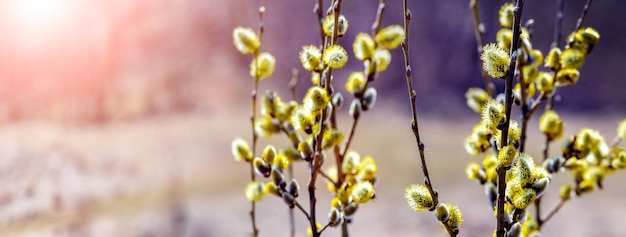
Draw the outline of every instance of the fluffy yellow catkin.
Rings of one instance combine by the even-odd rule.
[[[374,41],[369,34],[363,33],[359,33],[356,37],[353,44],[353,50],[355,58],[359,60],[363,60],[371,58],[373,54],[373,52],[375,48],[375,43]]]
[[[481,55],[483,69],[490,77],[495,78],[501,78],[507,74],[510,61],[510,56],[506,51],[495,44],[491,43],[483,46],[483,52]]]
[[[399,46],[402,41],[403,41],[405,37],[405,33],[404,28],[399,25],[392,25],[382,29],[381,31],[377,33],[375,37],[375,41],[380,45],[388,49],[394,49]]]
[[[254,78],[258,77],[259,79],[263,79],[267,78],[272,75],[275,69],[276,59],[270,53],[264,52],[255,57],[250,65],[250,75]]]
[[[316,46],[312,45],[307,45],[309,46],[303,46],[302,49],[299,54],[299,58],[301,62],[304,69],[310,71],[321,70],[323,67],[321,59],[322,59],[322,53],[320,49]]]
[[[233,42],[238,51],[244,54],[251,53],[255,51],[259,48],[261,43],[259,38],[255,32],[252,29],[243,27],[236,27],[233,31]]]
[[[419,184],[413,184],[406,188],[405,193],[405,198],[410,208],[414,210],[419,212],[430,209],[435,205],[428,189],[425,185]]]
[[[326,48],[323,54],[323,59],[325,64],[326,64],[331,68],[338,69],[336,68],[341,68],[346,64],[348,60],[348,56],[347,53],[344,48],[339,45],[333,45],[327,48]]]

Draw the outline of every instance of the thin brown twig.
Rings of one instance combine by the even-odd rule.
[[[438,199],[436,194],[432,189],[432,182],[429,176],[427,167],[425,159],[425,146],[421,139],[419,132],[418,119],[416,109],[416,92],[413,88],[412,75],[412,71],[410,63],[409,50],[409,28],[411,16],[410,12],[408,9],[406,0],[404,0],[405,24],[404,22],[405,34],[405,38],[402,44],[402,48],[404,53],[405,65],[406,70],[405,74],[406,78],[412,112],[412,118],[411,127],[415,137],[418,146],[420,157],[421,163],[421,167],[425,177],[425,184],[429,187],[429,191],[433,199],[434,203],[438,203]]]
[[[536,212],[535,213],[535,219],[538,224],[539,228],[540,229],[544,221],[544,220],[541,219],[541,203],[542,197],[537,197],[534,203]],[[547,135],[545,135],[545,141],[543,151],[543,161],[548,160],[550,142],[553,140]]]
[[[316,179],[317,181],[318,168],[321,158],[321,145],[323,130],[325,127],[325,123],[326,109],[321,114],[320,126],[318,132],[313,141],[313,147],[315,152],[313,156],[313,160],[310,161],[309,168],[310,171],[308,187],[309,199],[309,206],[310,214],[307,219],[312,230],[313,237],[319,237],[319,233],[317,229],[316,222],[316,206],[315,185]],[[325,38],[326,38],[323,29],[323,13],[322,11],[323,1],[319,0],[315,7],[318,18],[320,29],[320,34],[322,46],[322,53],[326,47]],[[329,79],[332,72],[329,68],[329,74],[325,77],[321,77],[319,82],[321,86],[322,80],[327,80],[326,85],[327,87],[330,81]]]
[[[528,128],[528,123],[530,119],[537,109],[541,103],[542,102],[547,99],[545,93],[541,92],[537,98],[530,106],[530,108],[527,113],[523,116],[522,123],[522,133],[520,136],[520,152],[524,152],[526,141],[526,135]]]
[[[382,16],[384,12],[385,8],[386,5],[385,0],[380,0],[376,16],[376,19],[372,25],[371,31],[372,29],[372,36],[375,36],[378,32],[380,29],[382,20]]]
[[[256,147],[258,136],[254,130],[256,113],[257,95],[257,91],[259,87],[259,80],[258,75],[254,81],[254,87],[252,90],[252,116],[250,116],[250,120],[252,125],[252,150],[253,158],[256,151]],[[256,225],[256,202],[250,201],[251,205],[250,210],[250,216],[252,223],[252,233],[255,237],[259,235],[259,230]],[[254,182],[256,179],[254,172],[254,166],[250,161],[250,180]],[[258,51],[255,51],[254,56],[258,55]]]
[[[318,170],[319,175],[320,175],[326,179],[330,182],[334,184],[336,184],[330,176],[324,172],[320,170],[319,172]]]
[[[385,0],[379,0],[379,6],[377,12],[376,18],[372,26],[372,36],[376,35],[380,29],[383,15],[384,11],[386,5]],[[353,119],[349,135],[346,143],[341,154],[342,159],[348,150],[350,146],[354,136],[358,121],[360,117],[353,118]],[[364,86],[363,89],[364,90],[356,94],[357,99],[362,100],[363,94],[365,90],[369,87],[370,82],[374,81],[378,74],[379,73],[373,72],[375,73],[369,74]],[[367,73],[367,67],[363,70]],[[340,163],[337,164],[340,165]]]
[[[539,223],[538,221],[539,228],[554,216],[566,202],[565,200],[561,199],[559,203],[553,208],[545,218],[541,219],[537,218],[541,221]]]
[[[341,225],[341,227],[342,237],[348,237],[349,235],[348,229],[347,227],[348,223],[347,221],[343,221]]]
[[[359,117],[353,118],[349,136],[348,137],[345,145],[342,152],[341,151],[341,156],[344,157],[350,146],[354,136],[355,132],[359,119],[360,115]]]
[[[260,80],[258,73],[255,73],[255,80],[253,89],[251,93],[252,113],[250,118],[251,122],[252,138],[252,147],[253,157],[255,157],[258,138],[258,135],[255,130],[255,121],[257,110],[257,102],[258,88]],[[254,237],[258,236],[259,231],[256,224],[256,203],[253,201],[251,201],[251,208],[249,212],[251,219],[252,228]],[[263,20],[264,7],[259,8],[259,26],[258,30],[259,40],[261,40],[264,31]],[[250,162],[250,174],[251,180],[253,183],[256,179],[253,164],[254,163]],[[254,59],[257,65],[256,66],[257,70],[259,68],[258,61],[259,50],[257,48],[253,53]]]
[[[337,43],[339,38],[338,36],[338,32],[339,26],[338,28],[339,21],[339,17],[341,13],[342,0],[334,0],[333,9],[334,18],[334,22],[332,38],[332,45],[338,44]]]
[[[546,96],[548,101],[545,106],[544,110],[546,111],[551,110],[554,106],[556,95],[556,91],[557,89],[556,84],[556,80],[553,80],[552,85],[553,89],[551,93]],[[538,197],[534,202],[535,206],[535,219],[541,229],[542,224],[545,221],[541,219],[541,203],[542,197]],[[543,157],[543,161],[547,160],[549,153],[549,145],[552,140],[546,135],[544,146],[542,150]],[[558,31],[556,26],[555,29],[555,35],[558,33],[560,36],[560,28]],[[532,109],[536,109],[539,104],[534,104]],[[552,43],[558,47],[558,40]],[[556,75],[559,70],[555,70],[554,75]],[[543,93],[541,98],[544,98],[545,96]],[[560,10],[562,12],[562,5]],[[522,134],[524,137],[525,135],[523,132]],[[555,215],[552,212],[551,215]],[[557,18],[559,17],[557,13]],[[558,207],[557,210],[558,212]]]
[[[358,115],[354,118],[353,118],[349,134],[343,149],[339,154],[337,149],[336,151],[337,159],[337,167],[340,167],[346,154],[350,147],[352,141],[354,137],[359,119],[360,119],[360,115]],[[368,88],[370,83],[374,81],[378,74],[376,71],[372,74],[368,75],[368,79],[366,81],[362,91],[355,94],[357,99],[362,101],[364,92]],[[344,176],[341,170],[342,169],[338,169],[338,180],[336,185],[341,185],[343,182]],[[338,149],[338,146],[334,147]],[[367,71],[367,69],[364,70]]]
[[[323,162],[322,145],[322,136],[326,128],[326,119],[329,115],[327,110],[323,110],[321,114],[320,125],[314,140],[313,143],[313,147],[315,152],[309,168],[310,170],[310,178],[308,186],[310,210],[309,211],[310,215],[308,219],[312,230],[313,237],[319,237],[320,234],[316,225],[316,208],[315,183]],[[333,45],[337,43],[338,37],[338,23],[341,10],[342,0],[335,0],[333,4],[334,24],[332,37],[331,41]],[[332,68],[328,68],[327,73],[324,79],[324,87],[332,96],[331,86],[330,86],[332,75]],[[320,1],[317,5],[321,6]],[[323,83],[321,79],[319,83]]]
[[[543,149],[542,150],[543,156],[543,160],[544,162],[547,158],[548,159],[550,143],[552,140],[548,135],[544,136],[546,137]]]
[[[508,145],[508,129],[510,122],[511,109],[513,101],[512,95],[514,74],[517,71],[516,64],[520,38],[521,25],[520,25],[524,2],[524,0],[517,0],[514,11],[513,35],[510,53],[511,53],[511,59],[508,71],[505,77],[505,109],[506,117],[505,122],[502,127],[501,140],[501,147]],[[504,212],[504,204],[506,185],[505,179],[506,173],[506,169],[502,167],[497,169],[498,178],[497,187],[498,185],[497,206],[496,214],[497,218],[496,235],[498,237],[504,237],[506,233],[504,219],[505,219]]]
[[[343,156],[340,151],[340,144],[336,144],[333,148],[333,150],[337,167],[341,167],[341,165],[343,162]],[[336,111],[337,110],[333,109],[330,116],[330,125],[332,129],[337,129],[338,126],[336,116]],[[337,175],[338,179],[336,183],[335,181],[335,187],[339,184],[343,183],[343,172],[342,170],[338,168],[337,171]]]
[[[529,112],[530,108],[527,102],[528,92],[527,88],[528,84],[525,81],[525,79],[523,73],[519,73],[519,79],[521,99],[522,122],[521,127],[521,133],[524,137],[525,138],[527,134],[525,134],[527,129],[528,121],[530,118]],[[521,135],[520,137],[519,152],[524,152],[525,148],[525,139],[521,140]],[[522,69],[526,65],[520,65]]]
[[[425,178],[425,184],[428,189],[433,201],[433,208],[437,206],[438,202],[438,195],[434,190],[428,171],[425,155],[425,146],[421,139],[419,132],[418,119],[416,107],[416,92],[413,86],[412,72],[409,54],[409,32],[411,17],[411,13],[408,7],[408,0],[403,0],[403,11],[405,16],[404,23],[405,37],[401,45],[403,52],[405,64],[405,75],[412,113],[411,128],[415,137],[419,152],[422,172]],[[458,231],[453,230],[449,225],[448,222],[441,222],[450,236],[455,237]]]
[[[316,223],[316,208],[315,183],[317,179],[322,162],[323,156],[321,147],[322,139],[322,135],[326,126],[325,119],[327,111],[323,110],[320,116],[321,116],[320,125],[314,140],[313,139],[314,154],[313,159],[310,163],[309,167],[310,173],[310,178],[308,186],[309,198],[309,204],[310,215],[308,219],[309,220],[313,235],[313,237],[319,237],[319,233],[317,229]],[[329,84],[331,80],[327,79],[327,84]]]
[[[323,29],[323,21],[324,17],[323,12],[323,0],[318,0],[314,8],[314,12],[315,12],[318,19],[319,31],[320,35],[321,45],[325,45],[324,40],[325,42],[325,35]]]
[[[316,208],[315,183],[317,179],[322,162],[323,156],[321,147],[322,139],[322,135],[325,128],[325,124],[324,119],[326,115],[326,111],[324,110],[321,115],[322,119],[320,121],[320,127],[315,138],[313,142],[313,147],[315,148],[315,152],[313,158],[309,166],[310,174],[310,178],[308,186],[310,210],[310,215],[308,219],[310,223],[313,235],[313,237],[319,237],[319,233],[317,229],[316,222]]]
[[[545,106],[544,110],[546,111],[551,110],[553,109],[556,98],[557,97],[556,94],[558,88],[556,82],[556,80],[553,80],[552,83],[552,87],[553,89],[550,94],[549,94],[547,99],[548,101]],[[560,69],[556,69],[553,74],[554,76],[558,75],[558,73]]]
[[[550,48],[559,47],[561,39],[561,34],[562,20],[564,15],[563,11],[564,5],[564,0],[557,0],[557,12],[555,18],[555,24],[553,37],[553,41]],[[543,101],[543,98],[547,99],[548,101],[545,106],[545,111],[552,110],[555,102],[557,89],[556,84],[556,80],[553,80],[552,85],[553,89],[550,94],[547,94],[547,98],[543,93],[541,97]],[[541,201],[543,198],[539,197],[534,201],[536,214],[535,219],[539,226],[540,229],[545,220],[541,219]],[[542,152],[544,161],[548,158],[549,152],[549,145],[551,140],[546,134],[546,138]],[[560,208],[561,202],[558,207],[549,214],[550,218]],[[539,106],[538,102],[532,106],[531,112]],[[558,74],[559,68],[554,72],[554,76]],[[523,129],[522,136],[525,137],[525,132]]]
[[[341,13],[342,1],[343,0],[334,0],[333,9],[333,13],[335,18],[334,21],[333,31],[332,38],[332,44],[334,45],[338,43],[338,31],[339,17]],[[347,223],[343,222],[345,223],[342,223],[342,236],[344,237],[348,237],[348,232]],[[330,84],[332,73],[332,68],[331,68],[327,71],[329,71],[326,85],[328,90],[330,88]],[[343,161],[343,156],[336,160],[339,161]],[[343,174],[339,178],[339,179],[343,180]],[[337,170],[341,170],[339,165]],[[336,148],[337,152],[338,148]],[[337,171],[340,172],[342,171]]]
[[[290,225],[289,232],[289,236],[294,237],[295,237],[296,228],[295,225],[295,217],[294,212],[292,208],[288,208],[289,221]],[[290,165],[290,171],[291,173],[293,169],[292,169]]]
[[[341,167],[341,165],[343,162],[343,156],[340,151],[340,146],[341,145],[337,144],[333,147],[333,150],[337,167]],[[330,125],[332,129],[337,129],[338,125],[336,117],[336,111],[334,107],[330,115]],[[343,172],[340,168],[338,170],[337,168],[337,173],[338,181],[334,183],[336,187],[338,183],[340,185],[343,181]],[[322,51],[326,46],[325,39],[323,29],[321,28],[320,27],[321,31],[320,32],[322,36],[322,45],[323,43]],[[329,68],[329,77],[333,70]],[[321,0],[319,1],[320,3],[318,4],[321,4]],[[321,14],[320,16],[319,15],[321,21]],[[335,29],[336,31],[336,26]]]
[[[415,137],[417,144],[420,156],[421,163],[421,167],[425,177],[425,182],[433,199],[434,203],[438,203],[437,195],[435,193],[432,189],[432,183],[429,176],[427,167],[425,159],[425,146],[421,139],[419,132],[418,119],[416,109],[416,92],[413,88],[412,75],[412,71],[410,63],[409,50],[409,27],[411,18],[411,14],[408,8],[406,0],[404,0],[404,7],[405,19],[404,23],[405,33],[405,38],[402,44],[402,48],[404,53],[405,65],[405,74],[411,107],[412,112],[412,116],[411,127]]]
[[[469,6],[472,11],[473,15],[474,28],[476,41],[477,45],[477,51],[478,57],[479,59],[482,53],[482,48],[484,44],[483,37],[484,39],[484,25],[481,21],[478,6],[478,0],[470,0],[470,6]],[[481,75],[483,79],[485,84],[485,88],[491,98],[495,98],[495,86],[494,84],[484,70],[481,70]]]
[[[305,216],[308,219],[306,220],[310,219],[310,216],[308,212],[304,209],[300,203],[296,201],[294,204],[294,206],[298,208]]]
[[[295,67],[292,71],[292,78],[289,83],[289,88],[292,100],[296,100],[296,90],[299,79],[299,72]],[[295,225],[295,219],[294,210],[291,208],[289,208],[289,215],[290,231],[290,235],[291,237],[295,237],[296,228]],[[288,178],[293,180],[294,176],[293,165],[289,165],[288,170]]]
[[[334,148],[336,159],[337,168],[338,167],[341,167],[344,157],[350,146],[355,134],[357,125],[358,123],[359,117],[354,118],[351,126],[349,135],[342,151],[340,151],[338,144]],[[372,35],[375,35],[379,31],[385,6],[385,0],[380,0],[375,22],[373,23],[372,28]],[[338,168],[338,179],[335,183],[336,189],[343,183],[344,175],[342,169]],[[347,222],[342,222],[341,227],[342,237],[349,237]],[[368,75],[368,79],[365,84],[364,88],[368,88],[369,83],[374,80],[374,79],[377,74],[372,75]],[[331,124],[335,124],[335,118],[333,112],[331,119]],[[335,27],[334,33],[336,36],[337,27]],[[357,99],[362,99],[359,95]],[[338,14],[334,16],[338,18]],[[330,182],[333,180],[329,178]]]
[[[320,234],[329,227],[330,227],[330,224],[332,223],[328,223],[324,226],[323,227],[319,232]]]
[[[577,22],[576,26],[575,31],[577,31],[581,29],[584,21],[586,17],[591,4],[593,0],[588,0],[585,5],[582,12],[580,17]]]
[[[289,83],[289,90],[290,92],[291,100],[295,100],[297,99],[296,94],[297,85],[300,79],[300,74],[298,69],[294,68],[292,70],[292,77]]]
[[[355,134],[357,125],[359,120],[360,116],[355,116],[357,117],[353,117],[353,118],[349,134],[345,144],[342,150],[343,151],[339,151],[339,145],[335,146],[336,163],[337,167],[341,167],[344,158],[350,146]],[[335,183],[337,187],[338,186],[342,184],[344,179],[344,175],[342,170],[338,168],[338,181]],[[370,81],[369,79],[365,84],[364,88],[368,88],[367,87]],[[362,93],[355,99],[362,99]]]
[[[527,83],[523,73],[518,73],[519,79],[521,98],[521,110],[522,114],[521,133],[519,147],[519,152],[524,152],[526,143],[526,134],[529,120],[534,112],[536,108],[540,103],[543,98],[543,93],[534,101],[532,105],[528,105],[528,88],[529,84]],[[526,52],[530,51],[530,44],[527,45],[524,43],[529,42],[522,39],[522,47],[520,47],[520,50],[526,50]],[[529,32],[532,32],[530,28],[533,24],[533,20],[529,20],[526,24],[526,26]],[[522,68],[534,62],[531,62],[518,66]]]
[[[562,22],[564,15],[564,10],[563,12],[564,6],[564,0],[557,0],[556,14],[555,19],[555,24],[554,28],[553,41],[550,47],[553,48],[558,47],[561,42],[561,34]]]
[[[621,142],[623,139],[616,136],[611,143],[610,147],[613,149],[617,147]]]
[[[525,149],[525,145],[527,134],[528,123],[530,119],[534,113],[538,108],[545,99],[546,101],[546,95],[544,92],[540,92],[542,93],[533,102],[529,107],[529,108],[526,113],[524,113],[522,117],[523,117],[521,126],[520,145],[519,151],[524,153]]]

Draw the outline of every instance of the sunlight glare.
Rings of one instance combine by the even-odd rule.
[[[10,16],[10,22],[13,28],[22,34],[23,37],[29,37],[39,38],[44,36],[48,36],[61,33],[62,30],[67,24],[71,24],[72,13],[72,0],[8,0],[6,7]]]
[[[61,42],[69,40],[72,32],[76,24],[80,23],[80,15],[78,10],[79,2],[75,0],[4,0],[1,11],[6,34],[11,35],[16,45],[22,53],[32,53],[44,51],[56,42]]]

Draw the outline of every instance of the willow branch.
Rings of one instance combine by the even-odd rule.
[[[296,91],[298,82],[300,77],[298,69],[294,68],[292,70],[292,77],[290,81],[288,86],[289,86],[290,95],[292,100],[296,100]]]
[[[530,118],[529,112],[530,108],[527,102],[528,96],[528,92],[527,88],[528,84],[525,81],[524,75],[521,72],[519,75],[520,79],[519,79],[521,98],[521,105],[522,117],[521,132],[519,148],[519,152],[524,152],[525,148],[525,139],[523,140],[522,141],[521,136],[526,137],[526,133],[528,122]],[[524,68],[524,64],[519,67]]]
[[[319,232],[320,234],[330,226],[330,223],[328,223],[324,226],[323,227]]]
[[[385,0],[380,0],[377,12],[376,19],[373,24],[371,29],[372,31],[372,36],[375,36],[378,32],[379,31],[381,26],[382,18],[385,8],[386,5]]]
[[[527,129],[529,121],[532,116],[541,104],[541,103],[547,99],[545,94],[546,93],[542,92],[541,93],[537,98],[529,107],[528,111],[524,114],[523,113],[523,118],[521,126],[520,147],[520,152],[524,152],[525,150],[525,144],[527,136]],[[549,97],[552,95],[548,96]]]
[[[427,186],[435,204],[439,202],[436,194],[432,189],[432,184],[431,180],[429,176],[425,158],[425,146],[421,139],[419,132],[418,119],[416,108],[416,91],[414,90],[412,76],[412,71],[410,63],[409,50],[409,27],[411,18],[411,14],[407,7],[407,0],[404,0],[404,4],[405,19],[404,23],[405,33],[405,38],[402,44],[405,62],[405,73],[410,102],[411,106],[412,114],[411,128],[414,134],[417,144],[420,156],[421,164],[421,168],[424,174],[426,186]]]
[[[544,220],[541,219],[541,203],[542,197],[539,197],[534,201],[536,213],[535,211],[535,219],[538,224],[540,229],[544,221]],[[545,140],[543,150],[543,161],[544,161],[548,158],[550,142],[553,140],[547,135],[545,135]]]
[[[315,152],[312,160],[309,165],[310,175],[309,185],[308,183],[310,217],[308,218],[312,229],[313,237],[319,237],[319,233],[317,229],[316,222],[316,206],[315,185],[320,168],[322,164],[322,156],[323,156],[321,147],[322,139],[322,135],[325,129],[325,124],[326,110],[323,110],[321,115],[320,126],[316,136],[313,142],[313,147],[315,148]]]
[[[415,137],[415,138],[419,152],[422,172],[425,178],[425,184],[428,189],[433,201],[433,208],[437,206],[438,202],[438,194],[434,191],[431,179],[428,172],[425,155],[425,146],[421,139],[419,132],[418,119],[416,108],[416,92],[413,86],[412,73],[409,52],[409,32],[411,17],[411,13],[409,9],[407,0],[403,0],[403,10],[405,17],[404,23],[405,37],[401,45],[403,52],[405,64],[405,75],[411,108],[412,114],[411,128]],[[458,234],[449,226],[447,222],[442,222],[446,230],[451,237],[454,237]]]
[[[542,148],[543,157],[544,162],[548,157],[549,153],[549,149],[550,143],[552,140],[548,135],[544,136],[546,137],[543,149]]]
[[[516,65],[520,36],[520,24],[524,2],[524,0],[517,0],[514,11],[513,37],[511,47],[511,59],[508,71],[505,77],[505,108],[506,118],[501,130],[501,147],[508,145],[508,129],[510,122],[511,109],[513,101],[512,95],[514,74],[516,70]],[[504,222],[504,204],[506,185],[505,179],[506,173],[506,169],[502,167],[497,169],[498,179],[498,186],[497,207],[496,214],[497,218],[496,235],[498,237],[504,237],[506,232]]]
[[[252,103],[252,113],[251,117],[252,133],[252,148],[253,154],[255,154],[258,137],[254,129],[255,125],[256,110],[257,100],[257,93],[259,81],[258,75],[255,79],[254,88],[253,88],[251,97]],[[254,237],[258,236],[258,229],[256,225],[256,206],[254,201],[251,201],[251,208],[249,213],[251,220],[253,235]],[[250,163],[250,177],[251,181],[255,181],[256,177],[255,176],[254,167],[252,162],[248,162]],[[255,59],[258,55],[258,51],[254,51]]]
[[[334,184],[336,184],[334,180],[333,182],[332,178],[324,172],[320,170],[319,172],[318,170],[319,175],[320,175],[326,179],[330,182]]]
[[[484,24],[481,22],[478,7],[478,0],[470,0],[470,6],[469,6],[472,11],[473,15],[474,28],[476,41],[477,45],[477,53],[479,59],[482,53],[482,48],[484,44],[483,37],[484,39]],[[491,98],[495,98],[495,86],[489,77],[484,70],[481,70],[481,75],[483,79],[485,84],[485,88]]]
[[[617,147],[621,142],[623,139],[616,136],[611,143],[610,147],[613,149]]]
[[[575,30],[577,31],[581,29],[584,21],[586,17],[591,4],[593,0],[588,0],[585,5],[582,12],[580,17],[577,22]]]
[[[341,154],[342,157],[345,156],[345,155],[349,148],[353,139],[355,132],[360,116],[355,118],[352,121],[352,123],[349,136],[348,135],[347,141],[345,145]]]
[[[255,157],[257,144],[258,136],[255,130],[255,121],[257,110],[257,100],[258,88],[260,79],[258,73],[255,73],[255,80],[253,89],[251,93],[252,113],[250,119],[251,123],[252,137],[252,147],[253,157]],[[250,215],[253,234],[254,237],[258,236],[259,231],[256,224],[256,203],[253,201],[251,201],[251,208],[249,214]],[[258,30],[259,40],[261,40],[264,32],[263,19],[263,15],[265,8],[261,7],[259,10],[259,26]],[[254,163],[250,162],[250,173],[251,181],[255,182],[255,174],[253,164]],[[259,54],[259,50],[257,48],[253,53],[254,58],[257,65],[256,66],[257,70],[259,67],[259,60],[256,60]]]
[[[540,222],[538,222],[539,228],[554,216],[566,202],[565,200],[561,199],[559,203],[553,208],[545,218],[541,219],[540,220],[539,218]]]
[[[559,47],[559,45],[561,41],[561,34],[562,22],[564,15],[563,8],[564,10],[564,0],[557,0],[557,7],[555,18],[555,23],[553,37],[553,41],[551,45],[551,48]]]
[[[322,137],[327,125],[326,124],[326,119],[329,115],[326,108],[321,114],[320,125],[314,140],[313,145],[315,152],[309,168],[310,170],[310,178],[308,186],[310,210],[310,216],[309,221],[312,231],[313,237],[319,237],[320,233],[317,228],[316,223],[316,208],[315,183],[321,167],[323,163],[322,144]],[[333,1],[334,27],[331,41],[333,45],[337,43],[338,39],[338,20],[341,10],[342,0]],[[323,78],[324,82],[324,88],[331,96],[332,94],[331,87],[332,69],[328,67],[326,76]],[[318,3],[318,16],[320,16],[321,6],[321,0]]]
[[[386,5],[385,0],[380,0],[375,20],[372,26],[372,36],[376,35],[380,29],[383,15]],[[341,153],[341,157],[345,156],[345,155],[348,150],[353,139],[358,121],[360,117],[357,117],[353,119],[349,135],[346,143]],[[374,72],[373,74],[369,74],[362,91],[356,95],[357,99],[362,100],[363,98],[363,93],[368,87],[370,82],[374,81],[378,74]],[[367,75],[367,68],[365,68],[365,72]],[[340,163],[337,164],[340,165]]]
[[[334,18],[334,23],[332,39],[332,43],[333,45],[337,44],[338,40],[338,31],[339,17],[341,13],[342,0],[334,0],[333,10]]]
[[[320,38],[321,42],[321,45],[325,45],[324,40],[325,42],[325,35],[323,29],[323,21],[324,17],[323,12],[323,0],[318,0],[314,8],[314,13],[316,13],[319,29]]]
[[[343,162],[343,155],[340,150],[340,144],[336,144],[333,148],[336,164],[337,167],[341,167],[341,165]],[[330,116],[330,125],[332,129],[337,129],[338,125],[337,126],[336,111],[337,110],[333,109]],[[337,168],[337,175],[338,179],[337,182],[332,181],[335,185],[335,187],[336,187],[342,183],[343,183],[343,173],[342,169]]]
[[[309,218],[310,220],[310,216],[308,212],[303,208],[301,204],[296,201],[294,204],[295,208],[296,207],[304,214],[308,221]]]
[[[349,237],[348,226],[348,225],[347,221],[343,221],[341,225],[341,227],[342,237]]]
[[[292,71],[292,77],[289,83],[289,89],[291,96],[291,100],[296,100],[296,90],[299,79],[299,72],[295,67]],[[295,225],[295,221],[294,210],[291,208],[288,209],[289,213],[290,235],[291,237],[295,237],[296,228]],[[288,168],[288,178],[290,179],[294,178],[294,176],[293,165],[289,165]]]

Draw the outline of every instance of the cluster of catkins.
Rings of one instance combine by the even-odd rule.
[[[370,156],[362,156],[355,151],[348,149],[350,140],[344,141],[344,132],[335,126],[334,118],[345,98],[332,87],[332,70],[343,68],[347,62],[349,57],[345,49],[334,40],[343,36],[348,28],[348,22],[344,15],[337,16],[330,12],[323,21],[324,44],[320,45],[304,45],[298,55],[304,70],[311,72],[311,85],[301,102],[293,100],[285,101],[275,92],[267,92],[260,99],[260,116],[253,117],[254,133],[262,137],[270,137],[277,134],[284,134],[290,142],[282,149],[278,149],[273,145],[266,145],[260,157],[255,156],[249,145],[244,139],[239,138],[232,141],[232,152],[236,161],[249,162],[257,175],[267,178],[268,182],[252,181],[247,185],[245,193],[247,198],[254,202],[261,201],[266,194],[281,197],[290,208],[301,207],[298,201],[300,186],[296,179],[287,180],[283,172],[296,162],[302,161],[308,163],[313,175],[326,178],[328,190],[335,194],[330,206],[327,226],[333,227],[352,219],[359,206],[366,203],[376,197],[374,187],[378,168],[374,159]],[[362,112],[369,110],[375,105],[377,94],[375,88],[370,85],[378,76],[379,72],[385,71],[391,60],[390,50],[398,47],[404,38],[404,29],[397,25],[391,25],[371,34],[359,33],[353,43],[354,58],[363,62],[364,69],[350,74],[345,83],[345,89],[354,96],[349,109],[349,116],[354,120],[358,120]],[[259,53],[260,37],[250,28],[238,27],[233,30],[234,45],[243,54],[253,53],[254,57],[250,65],[250,74],[256,81],[269,77],[273,72],[277,60],[269,53]],[[338,163],[334,165],[325,165],[326,157],[332,154],[336,156]],[[317,232],[324,227],[317,223]],[[309,236],[313,232],[309,226]]]
[[[483,185],[494,209],[496,204],[498,169],[506,169],[505,223],[508,236],[536,236],[540,235],[537,219],[525,210],[543,194],[550,182],[552,174],[562,171],[572,172],[575,186],[565,185],[560,188],[561,199],[566,202],[573,193],[579,195],[593,191],[596,186],[601,188],[604,176],[625,167],[624,161],[626,154],[624,149],[617,147],[619,142],[626,136],[626,119],[619,124],[616,141],[612,146],[608,145],[598,131],[588,128],[582,128],[577,135],[566,139],[561,154],[553,158],[546,157],[542,165],[537,165],[529,155],[519,151],[521,131],[519,123],[511,118],[508,128],[503,127],[506,119],[503,93],[492,99],[485,90],[478,88],[471,88],[466,92],[467,105],[473,110],[481,114],[481,122],[474,127],[472,133],[465,139],[464,146],[467,152],[473,156],[485,155],[482,164],[470,162],[467,167],[466,172],[469,179],[476,180]],[[515,74],[516,83],[513,93],[515,103],[524,106],[539,106],[536,102],[552,98],[558,87],[573,85],[580,79],[579,69],[584,65],[585,57],[599,40],[599,33],[591,27],[577,29],[568,36],[565,46],[561,49],[557,46],[551,48],[545,60],[540,50],[533,48],[529,28],[522,26],[515,67],[520,71]],[[511,61],[510,55],[514,5],[506,2],[499,11],[499,21],[503,28],[497,32],[497,44],[488,44],[484,46],[481,57],[484,71],[493,78],[503,78],[508,72]],[[547,109],[539,119],[539,130],[545,135],[547,142],[560,139],[564,131],[564,123],[555,110]],[[501,134],[504,129],[508,130],[507,145],[500,145]],[[539,67],[543,64],[546,71],[540,71]],[[491,148],[495,153],[490,153]]]

